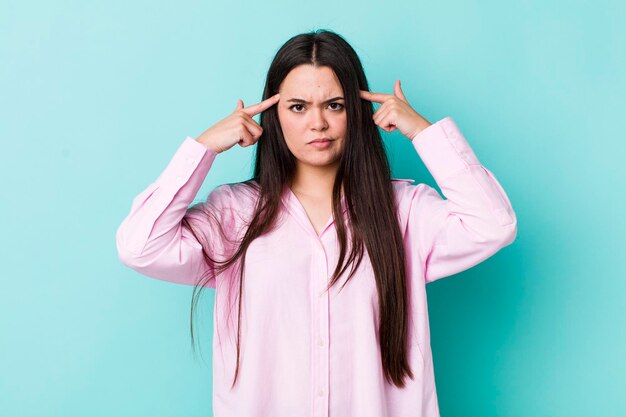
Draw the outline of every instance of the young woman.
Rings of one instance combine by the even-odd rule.
[[[450,116],[432,124],[412,108],[397,81],[392,94],[370,92],[359,57],[341,35],[321,30],[292,37],[278,51],[268,71],[262,102],[245,107],[240,99],[234,112],[195,138],[186,137],[161,175],[132,201],[131,210],[116,232],[118,255],[124,264],[149,277],[195,286],[192,313],[197,289],[215,287],[214,337],[213,342],[214,412],[216,416],[270,416],[275,417],[320,416],[439,416],[431,350],[425,284],[465,270],[485,260],[516,239],[516,217],[507,196],[493,174],[483,166]],[[245,182],[220,185],[204,201],[190,206],[217,156],[235,145],[256,145],[254,176]],[[378,126],[387,132],[397,129],[410,141],[447,199],[429,185],[392,177]],[[373,102],[382,104],[374,113]],[[260,125],[252,118],[260,113]]]

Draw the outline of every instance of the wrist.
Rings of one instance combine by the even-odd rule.
[[[424,120],[417,125],[417,127],[409,137],[410,141],[416,138],[419,134],[427,128],[433,124],[431,123],[424,119]]]
[[[201,138],[197,138],[196,141],[200,143],[204,146],[209,150],[214,152],[218,154],[222,151],[214,145],[210,143],[205,142],[201,140],[199,139]]]

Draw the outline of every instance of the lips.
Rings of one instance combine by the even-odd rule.
[[[308,143],[312,143],[327,142],[333,140],[329,138],[318,138],[320,139],[316,139]]]

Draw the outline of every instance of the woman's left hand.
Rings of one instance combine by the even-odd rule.
[[[387,132],[391,132],[397,129],[408,138],[412,139],[420,132],[432,124],[413,109],[402,92],[400,84],[400,80],[396,80],[394,87],[394,94],[375,93],[367,91],[360,90],[360,98],[383,104],[375,111],[373,117],[374,123]]]

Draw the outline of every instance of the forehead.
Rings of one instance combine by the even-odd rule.
[[[290,71],[283,81],[279,89],[280,96],[287,99],[292,98],[298,98],[308,100],[323,100],[327,98],[342,95],[343,91],[339,82],[333,70],[329,67],[315,67],[312,65],[300,65]]]

